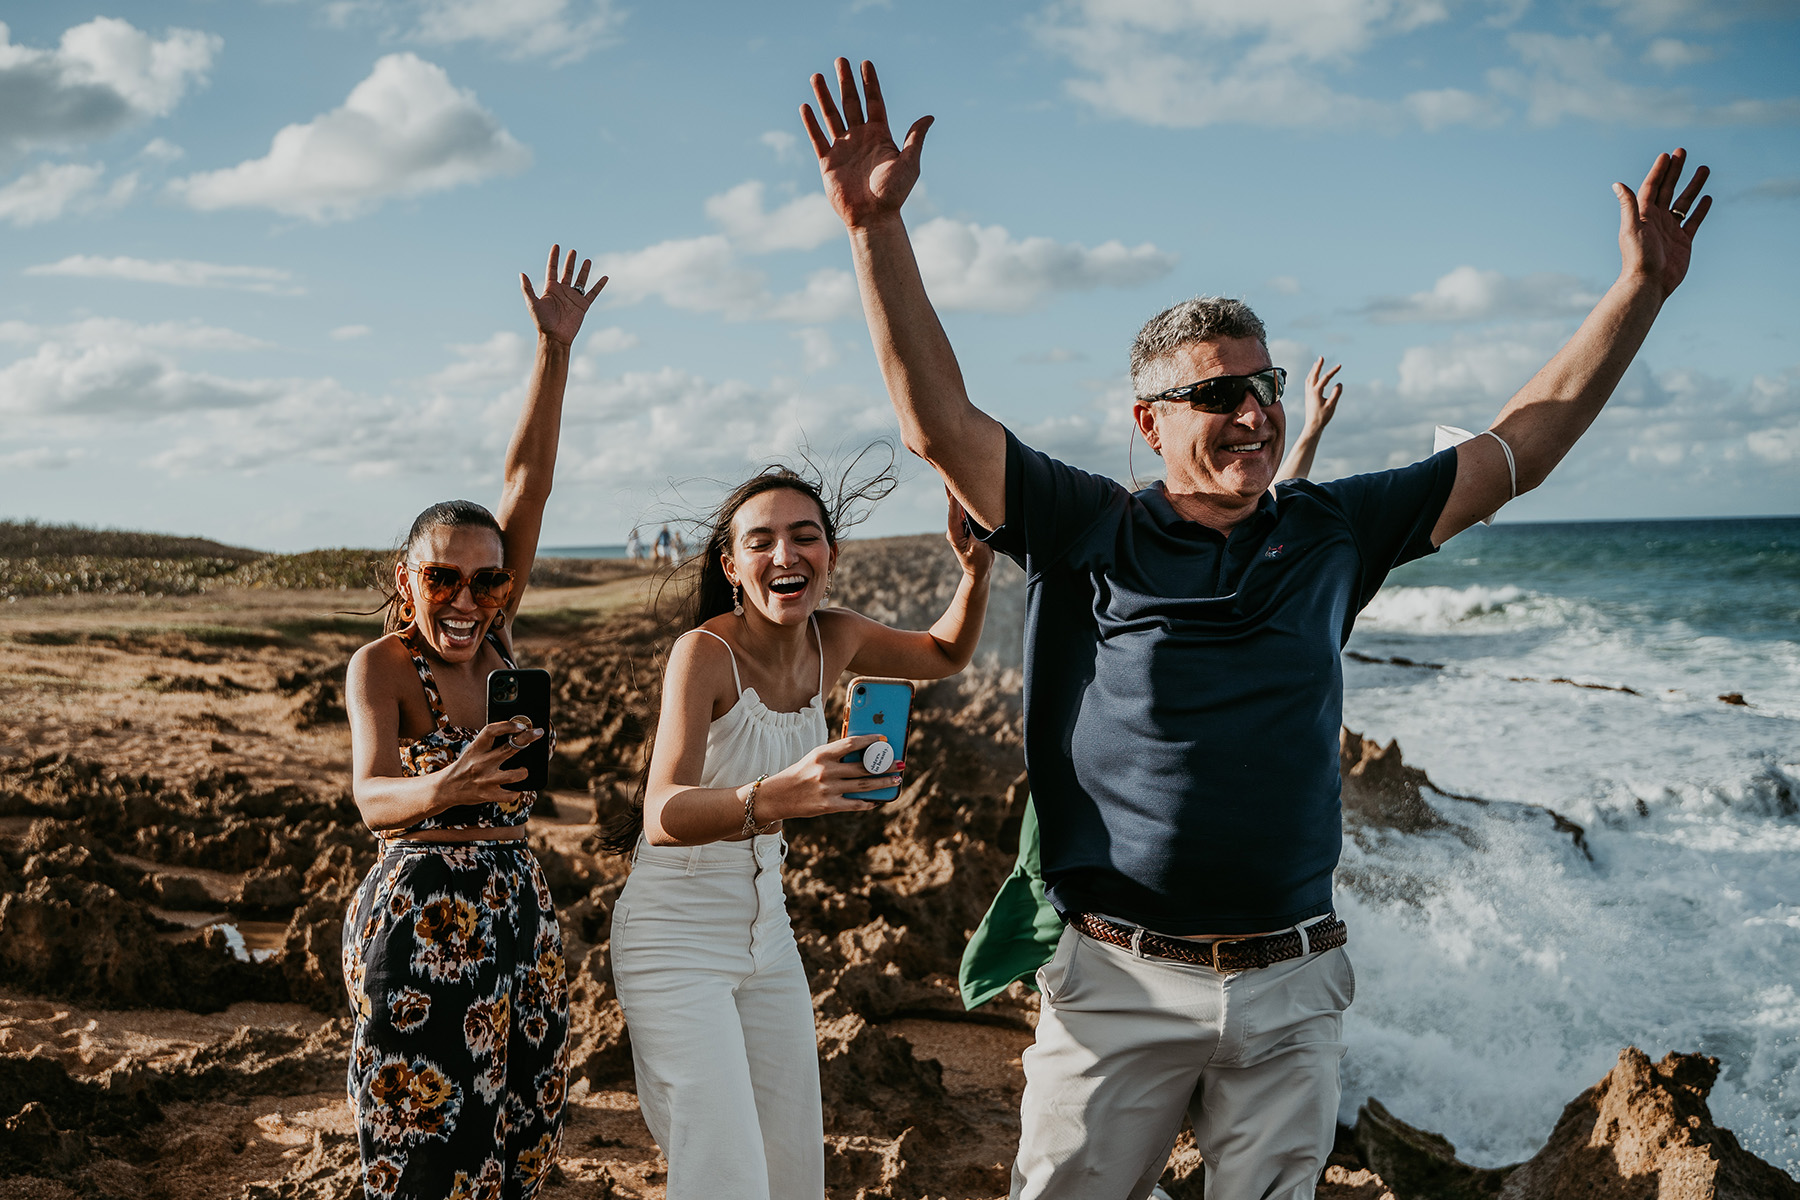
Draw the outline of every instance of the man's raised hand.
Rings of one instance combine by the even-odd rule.
[[[872,62],[862,62],[863,89],[867,104],[866,116],[849,60],[839,57],[835,63],[843,109],[833,100],[826,77],[815,73],[810,81],[820,110],[816,116],[811,105],[801,105],[803,123],[818,158],[827,197],[845,224],[853,229],[897,214],[917,180],[923,140],[934,118],[926,115],[913,123],[902,146],[893,140],[877,75]]]
[[[1664,299],[1682,283],[1688,268],[1694,236],[1710,209],[1712,197],[1699,195],[1709,175],[1709,167],[1699,166],[1677,201],[1672,199],[1686,162],[1686,150],[1677,148],[1673,154],[1660,154],[1635,194],[1621,182],[1612,185],[1621,208],[1620,246],[1623,275],[1642,277],[1658,288]]]
[[[587,310],[609,280],[603,275],[588,289],[587,284],[592,260],[582,260],[576,274],[577,251],[571,250],[559,269],[560,245],[553,245],[550,251],[542,295],[536,294],[528,277],[521,272],[520,282],[532,319],[541,333],[566,346],[571,345],[581,326]]]

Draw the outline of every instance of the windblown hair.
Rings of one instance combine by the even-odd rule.
[[[432,530],[443,527],[478,527],[488,529],[503,540],[504,536],[500,524],[490,511],[478,504],[468,500],[451,500],[433,504],[416,517],[405,539],[393,553],[374,565],[377,588],[385,594],[384,603],[372,612],[384,614],[384,633],[392,633],[405,628],[408,622],[401,617],[401,608],[404,598],[394,584],[394,568],[409,557],[412,547]],[[497,615],[496,624],[504,617]]]
[[[1130,370],[1134,393],[1143,397],[1179,384],[1183,381],[1173,381],[1159,386],[1152,376],[1160,363],[1183,345],[1232,338],[1252,338],[1267,344],[1267,335],[1263,323],[1247,305],[1236,299],[1202,296],[1176,304],[1153,317],[1141,327],[1130,350]]]
[[[781,463],[767,465],[733,488],[709,514],[695,523],[704,534],[701,551],[690,564],[691,577],[685,581],[685,612],[678,623],[681,634],[698,628],[711,618],[734,611],[733,588],[723,569],[723,560],[731,555],[734,543],[734,518],[743,505],[756,496],[783,488],[805,495],[818,506],[827,543],[835,551],[844,532],[867,518],[873,505],[891,493],[898,483],[892,444],[880,440],[859,451],[831,484],[820,466],[802,452],[799,469]],[[624,855],[631,853],[643,828],[643,813],[654,741],[653,733],[644,746],[644,765],[639,774],[629,810],[607,822],[598,841],[607,852]],[[864,459],[885,449],[888,460],[871,475],[857,479]]]

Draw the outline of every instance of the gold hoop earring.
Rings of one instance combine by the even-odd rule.
[[[745,611],[741,601],[741,593],[739,585],[735,583],[732,585],[733,603],[733,615],[739,617],[744,616]]]
[[[411,624],[415,617],[415,608],[409,599],[402,599],[399,606],[399,615],[403,624]]]

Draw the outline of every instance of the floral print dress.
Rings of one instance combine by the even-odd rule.
[[[568,991],[560,935],[546,879],[525,841],[409,842],[402,837],[384,843],[384,853],[362,884],[346,918],[342,958],[355,1023],[347,1085],[359,1135],[366,1194],[374,1200],[530,1200],[543,1186],[560,1144],[567,1078]],[[437,729],[401,748],[406,775],[428,774],[454,762],[477,732],[450,726],[421,647],[410,630],[401,635],[412,652]],[[517,803],[456,807],[413,828],[522,826],[536,795],[522,792]],[[491,634],[489,640],[510,668],[514,662]]]

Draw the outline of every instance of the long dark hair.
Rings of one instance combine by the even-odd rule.
[[[697,525],[706,533],[686,585],[686,611],[679,623],[680,634],[696,629],[713,617],[733,612],[736,602],[722,563],[733,551],[735,513],[753,497],[779,489],[793,490],[809,498],[818,506],[827,543],[834,552],[843,533],[867,517],[872,506],[898,486],[892,444],[880,440],[860,450],[829,486],[824,471],[802,452],[799,469],[780,463],[766,465],[730,491]],[[644,757],[628,811],[606,822],[598,842],[603,849],[616,855],[632,852],[643,827],[643,813],[655,736],[653,732],[645,742]],[[867,478],[856,479],[866,457],[885,450],[886,462]]]
[[[413,546],[430,531],[442,527],[477,527],[489,529],[504,543],[504,534],[498,521],[485,506],[466,500],[449,500],[433,504],[415,518],[406,537],[393,553],[372,565],[377,587],[386,597],[380,606],[361,615],[384,614],[384,634],[396,632],[407,627],[410,621],[402,617],[403,596],[394,583],[396,565],[407,560]],[[504,618],[503,610],[495,619],[496,628]]]

